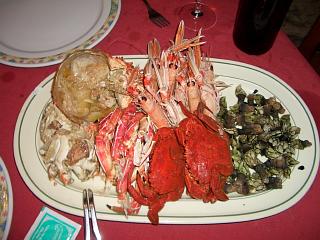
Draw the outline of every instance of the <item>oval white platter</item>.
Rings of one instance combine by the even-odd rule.
[[[72,51],[79,49],[92,48],[97,44],[110,32],[117,22],[120,13],[121,5],[121,0],[74,0],[62,1],[40,0],[28,0],[24,1],[16,0],[0,0],[0,63],[21,67],[36,67],[52,65],[60,62]]]
[[[0,239],[7,239],[8,237],[11,225],[13,212],[13,194],[12,187],[9,174],[4,162],[2,158],[0,156],[0,190],[1,194],[0,199],[1,208],[0,215]]]
[[[317,129],[313,118],[307,106],[295,91],[279,78],[269,72],[257,67],[243,63],[219,59],[212,59],[216,75],[223,81],[232,85],[221,93],[227,97],[228,105],[234,104],[236,100],[234,93],[235,87],[240,83],[247,93],[257,90],[266,97],[274,96],[280,100],[291,116],[294,125],[302,127],[300,138],[312,142],[312,146],[297,152],[296,159],[301,163],[297,166],[304,166],[303,171],[296,168],[292,171],[291,177],[284,182],[282,189],[268,191],[247,196],[230,196],[229,201],[211,204],[189,198],[185,196],[177,202],[168,202],[160,213],[160,223],[167,224],[193,224],[237,222],[263,218],[279,213],[287,209],[299,201],[309,189],[316,175],[319,163],[319,142]],[[67,187],[60,184],[53,185],[49,180],[38,151],[41,144],[39,137],[39,124],[44,107],[51,99],[50,92],[53,76],[52,73],[38,85],[25,102],[17,120],[14,137],[14,151],[16,163],[19,171],[26,184],[35,195],[49,205],[67,213],[82,216],[82,188],[91,187],[96,192],[95,201],[98,219],[131,222],[149,222],[146,216],[147,208],[142,206],[139,215],[126,217],[108,210],[106,204],[117,205],[115,193],[104,194],[104,184],[97,180],[90,181],[86,183],[77,182]],[[146,61],[146,56],[124,56],[127,60],[143,67]]]

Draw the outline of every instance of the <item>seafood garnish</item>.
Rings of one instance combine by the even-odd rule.
[[[71,184],[74,181],[72,172],[80,181],[85,181],[99,174],[100,166],[95,153],[94,140],[94,135],[95,127],[90,123],[84,123],[81,125],[76,124],[66,118],[64,114],[51,102],[45,108],[40,124],[40,137],[43,143],[39,151],[43,161],[47,169],[49,179],[53,181],[59,180],[65,185]]]
[[[293,156],[296,149],[303,149],[312,143],[297,138],[300,128],[291,125],[290,118],[280,103],[273,98],[267,99],[256,93],[247,95],[241,87],[237,87],[236,92],[238,103],[228,109],[225,97],[221,97],[221,91],[230,86],[216,78],[212,63],[201,51],[201,47],[204,43],[201,30],[192,39],[184,39],[184,22],[180,21],[175,38],[168,49],[162,49],[158,40],[154,39],[149,42],[147,47],[148,59],[142,70],[120,57],[114,57],[97,50],[80,50],[70,55],[60,66],[52,86],[52,95],[53,103],[48,104],[44,112],[40,127],[40,136],[44,144],[39,151],[47,168],[49,179],[61,181],[65,185],[72,183],[74,175],[83,182],[97,176],[102,176],[107,184],[113,186],[118,202],[113,205],[106,204],[108,208],[126,216],[138,214],[142,205],[148,206],[148,218],[152,224],[158,224],[160,212],[168,201],[178,201],[184,192],[191,198],[198,199],[205,203],[229,200],[228,193],[235,192],[246,194],[257,191],[281,187],[282,180],[290,175],[292,168],[297,162]],[[268,160],[264,162],[259,160],[258,155],[264,153]]]

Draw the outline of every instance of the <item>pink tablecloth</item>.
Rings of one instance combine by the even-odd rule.
[[[310,190],[299,202],[289,209],[272,217],[246,222],[227,224],[197,225],[165,225],[153,226],[149,224],[139,224],[105,221],[100,221],[99,223],[104,239],[235,239],[319,239],[320,235],[319,221],[320,211],[320,180],[318,175],[315,180]],[[265,69],[280,77],[299,93],[310,109],[319,127],[320,125],[320,109],[318,104],[320,100],[320,80],[318,76],[299,52],[283,33],[279,34],[273,47],[268,53],[260,56],[250,56],[237,49],[232,40],[232,32],[238,0],[228,0],[226,1],[210,1],[209,4],[215,7],[218,15],[218,21],[215,27],[205,32],[207,44],[211,45],[211,57],[235,60],[255,65]],[[13,219],[9,239],[22,239],[25,235],[41,209],[46,204],[38,199],[27,187],[20,176],[16,166],[13,154],[13,138],[15,123],[21,107],[28,96],[32,91],[44,78],[57,69],[57,65],[46,67],[26,69],[0,65],[0,106],[1,111],[0,120],[0,153],[9,171],[13,187],[14,201]],[[160,29],[148,20],[146,9],[142,1],[138,0],[122,1],[121,15],[115,27],[112,31],[96,48],[102,49],[112,54],[146,54],[146,43],[153,38],[158,38],[163,48],[169,45],[169,39],[173,39],[178,22],[176,15],[178,7],[186,1],[151,1],[155,8],[165,15],[171,23],[169,27]],[[82,224],[82,218],[68,214],[61,213],[67,217]],[[83,239],[83,230],[80,231],[79,239]],[[191,32],[186,32],[187,37],[193,36]]]

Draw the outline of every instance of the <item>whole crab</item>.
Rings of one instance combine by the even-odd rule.
[[[187,193],[192,197],[197,199],[201,199],[205,202],[214,202],[217,200],[224,201],[229,199],[223,190],[227,177],[233,173],[233,167],[229,147],[229,139],[227,133],[226,134],[215,120],[202,113],[201,104],[199,104],[198,109],[192,114],[180,103],[183,113],[188,117],[181,121],[176,131],[179,143],[184,146],[185,152],[185,159],[186,163],[185,170],[185,181],[187,189]]]
[[[178,144],[175,132],[173,128],[160,128],[154,137],[155,143],[153,150],[151,154],[150,166],[147,173],[143,177],[138,173],[136,181],[137,183],[137,188],[134,188],[131,184],[128,186],[128,190],[132,197],[139,203],[149,207],[148,217],[152,224],[158,224],[159,220],[158,212],[162,209],[167,201],[176,201],[180,199],[184,190],[185,183],[184,182],[184,173],[185,163],[182,146]]]

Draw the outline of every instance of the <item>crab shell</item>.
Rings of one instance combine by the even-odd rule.
[[[184,190],[185,183],[184,182],[184,173],[185,163],[182,146],[178,144],[175,132],[173,128],[168,128],[164,127],[159,129],[154,137],[156,142],[150,157],[151,157],[150,165],[146,179],[142,179],[140,174],[137,175],[137,179],[138,191],[130,185],[128,188],[130,194],[137,202],[143,205],[149,206],[148,217],[152,224],[158,224],[159,220],[158,212],[162,209],[167,201],[176,201],[180,199]]]
[[[175,129],[169,128],[162,128],[157,131],[155,138],[156,143],[154,149],[151,155],[151,160],[148,180],[155,191],[159,194],[164,194],[172,192],[177,192],[181,196],[184,186],[184,181],[181,177],[185,173],[183,172],[184,162],[183,149],[181,145],[178,144],[174,130]],[[178,200],[181,197],[177,197],[178,199],[171,199],[174,200]]]
[[[229,142],[228,135],[223,131],[215,120],[197,111],[193,115],[184,108],[184,112],[188,117],[180,122],[179,126],[176,130],[177,136],[180,144],[184,145],[185,151],[186,166],[185,169],[185,180],[188,194],[192,197],[197,199],[201,199],[205,202],[215,202],[217,199],[223,201],[228,199],[227,195],[224,193],[223,188],[227,177],[233,173],[233,167],[229,147]]]
[[[110,71],[110,67],[109,60],[111,57],[103,52],[98,50],[79,50],[70,54],[59,67],[54,78],[51,91],[54,104],[72,121],[79,124],[86,122],[94,122],[103,117],[113,110],[116,105],[114,94],[107,89],[106,84]]]

